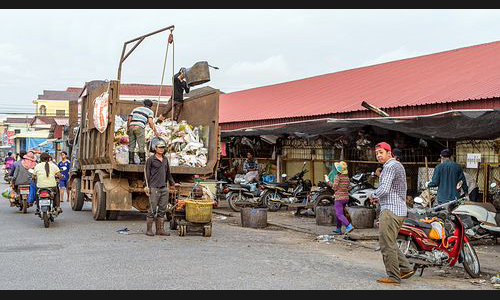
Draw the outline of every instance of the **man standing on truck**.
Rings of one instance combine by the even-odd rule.
[[[170,234],[164,231],[164,218],[168,202],[169,194],[169,188],[167,185],[167,180],[171,187],[172,186],[176,185],[170,171],[168,160],[165,156],[165,143],[160,139],[154,146],[154,150],[155,154],[148,158],[145,168],[146,168],[146,181],[147,185],[145,189],[146,193],[149,197],[150,206],[147,215],[147,228],[146,235],[151,236],[155,235],[152,230],[153,222],[156,214],[156,235],[170,236]]]
[[[180,114],[180,112],[183,106],[183,97],[184,91],[189,94],[190,88],[187,84],[185,75],[186,69],[182,67],[179,72],[174,75],[174,81],[173,88],[172,92],[173,94],[167,104],[167,109],[164,113],[160,115],[159,120],[162,121],[168,118],[170,113],[172,109],[172,100],[174,103],[174,115],[173,119],[177,122]]]
[[[153,129],[155,135],[158,136],[158,133],[155,126],[153,123],[154,112],[151,109],[154,103],[149,99],[145,99],[143,102],[144,106],[134,108],[128,118],[127,126],[128,130],[129,140],[129,164],[134,164],[134,154],[136,147],[136,142],[138,147],[138,154],[141,164],[145,164],[145,128],[147,124]]]

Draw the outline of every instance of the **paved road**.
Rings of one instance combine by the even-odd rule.
[[[339,243],[323,244],[314,241],[312,236],[270,227],[264,230],[258,230],[239,227],[235,219],[215,220],[212,238],[206,238],[196,233],[180,238],[174,231],[170,237],[148,237],[144,235],[145,216],[137,213],[122,214],[117,221],[103,221],[97,222],[92,219],[90,203],[86,203],[82,212],[72,212],[68,202],[62,203],[64,211],[48,229],[44,228],[42,220],[34,215],[33,207],[25,216],[9,206],[7,199],[1,198],[0,205],[0,289],[461,289],[492,288],[486,285],[476,286],[462,278],[447,278],[430,273],[404,281],[400,287],[384,286],[376,283],[374,279],[384,274],[380,253]],[[128,227],[131,234],[118,234],[117,229]],[[1,192],[7,186],[2,183],[0,187]]]

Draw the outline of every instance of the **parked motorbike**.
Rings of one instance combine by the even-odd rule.
[[[263,191],[260,197],[263,204],[267,206],[270,211],[274,212],[279,210],[283,206],[288,206],[295,203],[298,204],[306,204],[311,198],[311,192],[312,184],[310,180],[304,180],[304,175],[309,171],[305,168],[306,162],[304,162],[302,170],[283,183],[263,183]],[[282,176],[285,180],[288,174],[283,174]]]
[[[497,211],[494,205],[490,203],[472,202],[466,202],[453,211],[454,214],[460,215],[465,224],[466,231],[466,235],[473,239],[492,238],[496,239],[496,238],[500,237],[500,212]],[[489,186],[493,189],[496,187],[496,183],[493,183]]]
[[[52,223],[59,214],[54,206],[54,200],[56,196],[55,192],[54,192],[49,188],[39,188],[37,192],[38,204],[39,210],[36,214],[43,220],[45,228],[49,228],[51,221]]]
[[[437,217],[437,225],[411,219],[405,219],[397,240],[400,249],[414,266],[414,269],[421,268],[421,276],[425,267],[448,265],[453,267],[457,262],[462,263],[466,271],[471,277],[476,278],[480,276],[480,265],[478,257],[465,232],[465,227],[460,214],[457,214],[453,211],[464,202],[466,198],[462,198],[431,208],[424,208],[426,217],[429,218]],[[435,230],[440,228],[439,224],[444,224],[444,229],[440,234],[440,240],[433,236],[436,239],[430,238],[431,230]],[[419,204],[424,203],[421,198],[417,197],[413,200]]]
[[[229,166],[224,166],[226,167],[220,167],[217,169],[216,184],[216,197],[218,201],[221,199],[225,199],[229,190],[228,185],[233,183],[232,175],[229,171]]]
[[[350,199],[348,205],[351,206],[362,206],[369,207],[373,208],[373,205],[369,199],[369,196],[375,191],[375,187],[367,181],[370,176],[374,176],[376,174],[373,172],[366,173],[358,173],[351,177],[351,189],[349,192],[349,197]]]
[[[260,182],[256,181],[250,182],[246,182],[244,179],[239,178],[235,179],[235,184],[229,184],[226,186],[227,192],[226,197],[229,206],[232,210],[236,212],[240,212],[243,207],[265,207],[260,197],[261,192],[260,187]]]

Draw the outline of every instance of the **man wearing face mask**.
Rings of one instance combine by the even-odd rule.
[[[397,237],[407,213],[406,200],[407,187],[405,170],[402,164],[393,157],[391,146],[384,142],[380,142],[375,147],[375,151],[378,162],[383,163],[379,187],[369,197],[372,202],[379,202],[381,211],[379,218],[379,242],[384,263],[386,270],[388,276],[377,279],[379,283],[400,285],[401,279],[406,279],[412,276],[415,272],[411,267],[408,260],[398,247],[397,241]]]

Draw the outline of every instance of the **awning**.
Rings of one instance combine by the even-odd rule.
[[[42,147],[45,146],[49,143],[52,143],[58,140],[56,139],[49,139],[37,145]]]
[[[341,135],[368,125],[375,126],[389,130],[401,132],[414,137],[448,140],[487,139],[494,139],[500,137],[500,109],[464,110],[456,111],[454,110],[430,115],[395,117],[360,118],[354,119],[323,119],[303,121],[224,131],[220,132],[222,136],[249,136],[272,135],[295,135],[301,137],[312,137],[320,135]]]

